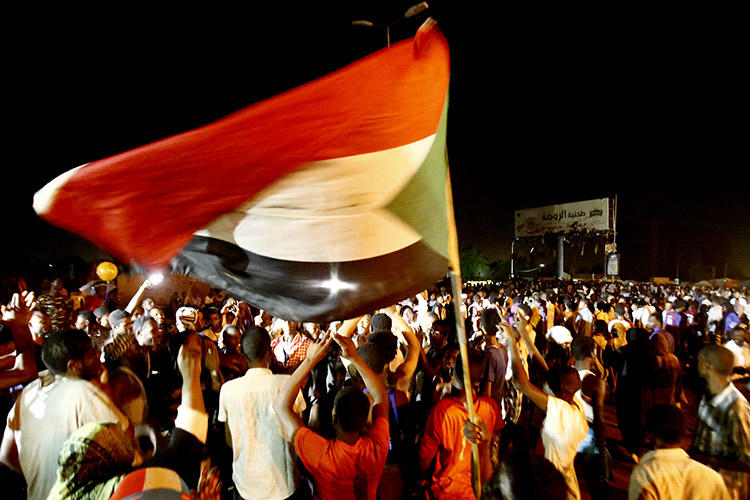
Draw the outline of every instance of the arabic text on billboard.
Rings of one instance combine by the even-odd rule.
[[[554,205],[515,211],[515,237],[536,236],[553,233],[566,233],[580,231],[611,231],[609,212],[609,198],[591,200]]]

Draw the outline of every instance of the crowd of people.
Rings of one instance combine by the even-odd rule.
[[[127,304],[118,302],[105,283],[90,282],[71,294],[57,277],[33,291],[23,288],[3,302],[0,335],[0,369],[6,425],[0,449],[0,462],[23,478],[21,494],[33,498],[139,498],[332,499],[400,499],[544,498],[608,498],[614,458],[631,461],[629,498],[749,498],[750,410],[747,399],[749,362],[747,289],[612,282],[598,283],[528,280],[466,285],[458,298],[443,284],[368,315],[325,324],[289,322],[215,289],[205,297],[175,294],[164,304],[147,295],[154,284],[147,279]],[[614,405],[621,443],[606,439],[604,405]],[[467,340],[464,359],[457,326],[462,324]]]

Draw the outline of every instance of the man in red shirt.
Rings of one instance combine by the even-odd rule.
[[[380,379],[357,353],[356,347],[349,336],[356,326],[358,318],[343,323],[338,333],[323,335],[309,345],[306,357],[282,388],[274,404],[274,408],[285,435],[294,445],[295,451],[313,478],[316,499],[352,500],[359,499],[375,500],[377,489],[387,458],[389,442],[389,426],[388,419],[389,399],[385,388]],[[349,361],[356,368],[373,400],[372,417],[372,427],[365,431],[370,407],[369,399],[363,392],[351,387],[342,389],[335,397],[333,412],[333,422],[336,432],[336,438],[327,440],[309,429],[293,410],[294,399],[304,384],[311,369],[326,356],[332,341],[336,342],[342,349],[341,356]]]
[[[479,420],[474,427],[469,420],[469,415],[464,405],[466,400],[463,382],[462,364],[459,356],[453,371],[451,394],[440,401],[432,410],[428,418],[423,440],[419,452],[421,472],[426,473],[434,461],[434,471],[431,478],[431,490],[435,499],[471,499],[475,498],[472,486],[472,465],[470,435],[479,446],[481,477],[483,483],[491,477],[497,458],[497,445],[503,424],[500,409],[493,399],[477,395],[477,387],[481,383],[484,366],[484,359],[479,352],[470,352],[469,361],[472,384],[477,386],[472,388],[474,395],[474,412]]]

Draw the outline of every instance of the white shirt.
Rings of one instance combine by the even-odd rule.
[[[588,430],[588,425],[582,408],[575,404],[570,404],[553,396],[548,396],[546,416],[543,422],[541,433],[544,450],[544,457],[552,463],[564,476],[567,488],[567,500],[580,499],[580,492],[574,466],[574,460],[580,443],[586,437]]]
[[[231,433],[233,453],[233,471],[232,478],[239,494],[244,498],[278,500],[291,496],[296,489],[299,475],[295,463],[294,447],[284,437],[273,408],[273,403],[289,375],[276,375],[266,368],[250,368],[244,376],[225,383],[220,390],[218,420],[228,424]],[[294,409],[298,414],[306,407],[300,392],[295,402]]]
[[[741,346],[737,345],[737,344],[734,340],[730,340],[723,345],[734,354],[735,361],[734,366],[737,367],[741,367],[750,368],[750,345],[746,342]]]
[[[710,332],[714,332],[716,329],[716,323],[721,321],[723,318],[723,308],[719,305],[713,305],[708,311],[707,315],[708,329]]]
[[[652,450],[643,456],[633,470],[631,475],[629,489],[629,500],[644,499],[680,500],[684,499],[699,500],[728,500],[730,496],[722,478],[718,473],[709,467],[691,459],[683,449],[679,448]]]
[[[43,379],[35,380],[24,389],[8,415],[7,424],[9,429],[13,430],[21,467],[28,489],[28,499],[46,498],[56,481],[58,468],[57,459],[65,441],[72,432],[86,423],[99,422],[117,422],[123,430],[127,430],[130,425],[128,418],[119,410],[105,393],[88,381],[77,378],[51,375]]]
[[[584,321],[588,323],[593,323],[594,319],[593,314],[588,308],[583,308],[585,309],[580,309],[578,312],[578,317],[583,321]]]

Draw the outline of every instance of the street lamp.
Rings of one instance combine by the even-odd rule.
[[[387,47],[390,47],[390,27],[404,20],[412,17],[428,9],[429,7],[428,3],[423,1],[410,7],[401,17],[389,23],[377,25],[368,20],[356,20],[352,22],[352,26],[358,26],[380,28],[386,28]]]

